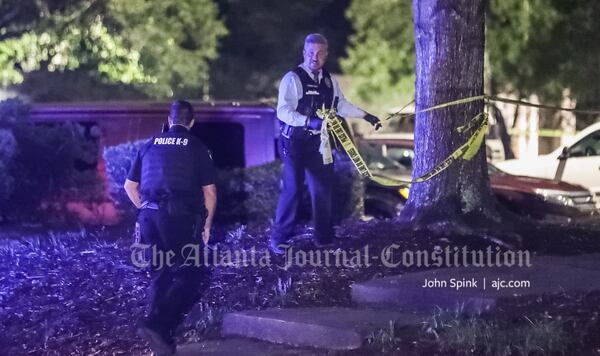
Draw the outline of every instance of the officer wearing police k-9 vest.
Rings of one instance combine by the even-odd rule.
[[[207,286],[209,273],[205,264],[184,263],[185,254],[184,247],[192,245],[203,246],[208,243],[217,199],[215,182],[216,178],[216,171],[207,148],[200,139],[189,132],[193,122],[194,109],[189,102],[179,100],[172,103],[169,115],[169,131],[149,140],[139,151],[133,163],[124,187],[130,199],[139,210],[138,220],[141,238],[144,243],[155,247],[155,251],[166,253],[172,251],[172,258],[168,265],[151,265],[152,281],[149,292],[149,310],[137,333],[146,339],[157,354],[172,354],[176,351],[173,335],[176,328]]]

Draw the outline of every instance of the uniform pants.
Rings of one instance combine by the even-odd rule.
[[[210,271],[203,263],[201,257],[199,266],[192,264],[188,266],[183,266],[186,255],[182,255],[182,248],[188,244],[200,244],[199,254],[203,253],[203,243],[200,236],[194,236],[195,224],[204,224],[204,221],[197,221],[197,216],[190,214],[169,214],[160,210],[142,209],[138,218],[142,241],[147,244],[156,245],[156,250],[165,253],[170,250],[174,252],[171,265],[151,265],[150,270],[152,279],[148,294],[149,308],[145,324],[157,331],[167,338],[171,338],[176,328],[181,322],[184,316],[200,298],[202,293],[208,286]]]
[[[283,242],[292,234],[304,187],[305,176],[308,184],[311,199],[312,213],[315,230],[315,239],[321,243],[326,243],[331,241],[333,237],[332,216],[332,186],[334,182],[333,164],[323,165],[322,156],[319,152],[320,135],[311,135],[305,131],[296,128],[292,134],[290,139],[280,136],[280,150],[283,162],[282,190],[279,197],[272,237],[275,242]]]

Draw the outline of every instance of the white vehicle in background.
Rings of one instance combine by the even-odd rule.
[[[496,163],[499,168],[511,174],[554,179],[580,185],[588,189],[594,194],[597,206],[600,207],[600,121],[586,128],[574,136],[572,143],[561,147],[549,154],[525,159],[514,159]]]

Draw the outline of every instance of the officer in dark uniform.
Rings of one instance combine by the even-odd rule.
[[[195,136],[188,132],[193,124],[193,107],[188,101],[176,101],[171,104],[169,119],[169,131],[151,139],[139,151],[130,171],[124,187],[133,204],[140,209],[138,219],[142,241],[152,245],[165,256],[168,251],[174,252],[171,263],[151,266],[152,281],[149,293],[149,312],[138,330],[138,334],[147,340],[155,352],[168,355],[175,353],[174,331],[185,315],[198,299],[208,284],[209,271],[203,263],[198,266],[192,263],[183,263],[185,257],[182,253],[182,248],[187,245],[194,244],[202,246],[208,243],[211,226],[216,206],[215,169],[207,147]]]
[[[330,245],[334,236],[332,218],[332,193],[334,181],[333,164],[323,164],[323,158],[319,150],[321,142],[320,135],[322,120],[315,112],[323,106],[328,109],[335,106],[339,115],[345,117],[363,118],[377,129],[381,126],[380,119],[355,106],[345,99],[336,79],[323,68],[327,57],[328,42],[323,35],[314,33],[306,36],[303,52],[304,61],[301,65],[286,74],[280,83],[277,110],[278,117],[281,122],[280,151],[284,163],[283,174],[283,186],[279,199],[271,238],[270,249],[278,255],[284,252],[280,245],[290,237],[293,229],[306,175],[311,197],[313,219],[315,226],[315,243],[319,248]]]

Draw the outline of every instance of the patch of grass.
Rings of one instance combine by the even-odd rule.
[[[215,336],[219,334],[222,321],[225,314],[232,310],[229,308],[208,303],[201,303],[193,308],[184,324],[184,328],[187,329],[183,334],[183,336],[186,340],[186,342],[200,342],[204,340],[206,336]]]
[[[277,284],[273,288],[274,293],[274,297],[272,301],[272,306],[283,307],[289,306],[291,302],[294,298],[294,293],[292,287],[293,284],[291,276],[286,279],[282,279],[281,277],[277,277]]]
[[[246,225],[242,224],[230,231],[228,231],[226,236],[225,241],[228,244],[236,244],[240,242],[244,236],[246,232]]]
[[[483,317],[467,316],[457,312],[450,312],[438,309],[423,327],[425,337],[429,339],[432,347],[442,354],[463,355],[527,356],[532,355],[565,355],[569,350],[569,345],[574,341],[572,336],[566,332],[564,321],[559,319],[543,318],[533,320],[525,316],[518,320],[510,322],[499,319],[487,319]]]
[[[399,349],[401,345],[402,341],[395,321],[390,320],[387,327],[380,329],[376,331],[372,332],[368,335],[366,340],[367,348],[383,353],[387,353]]]

